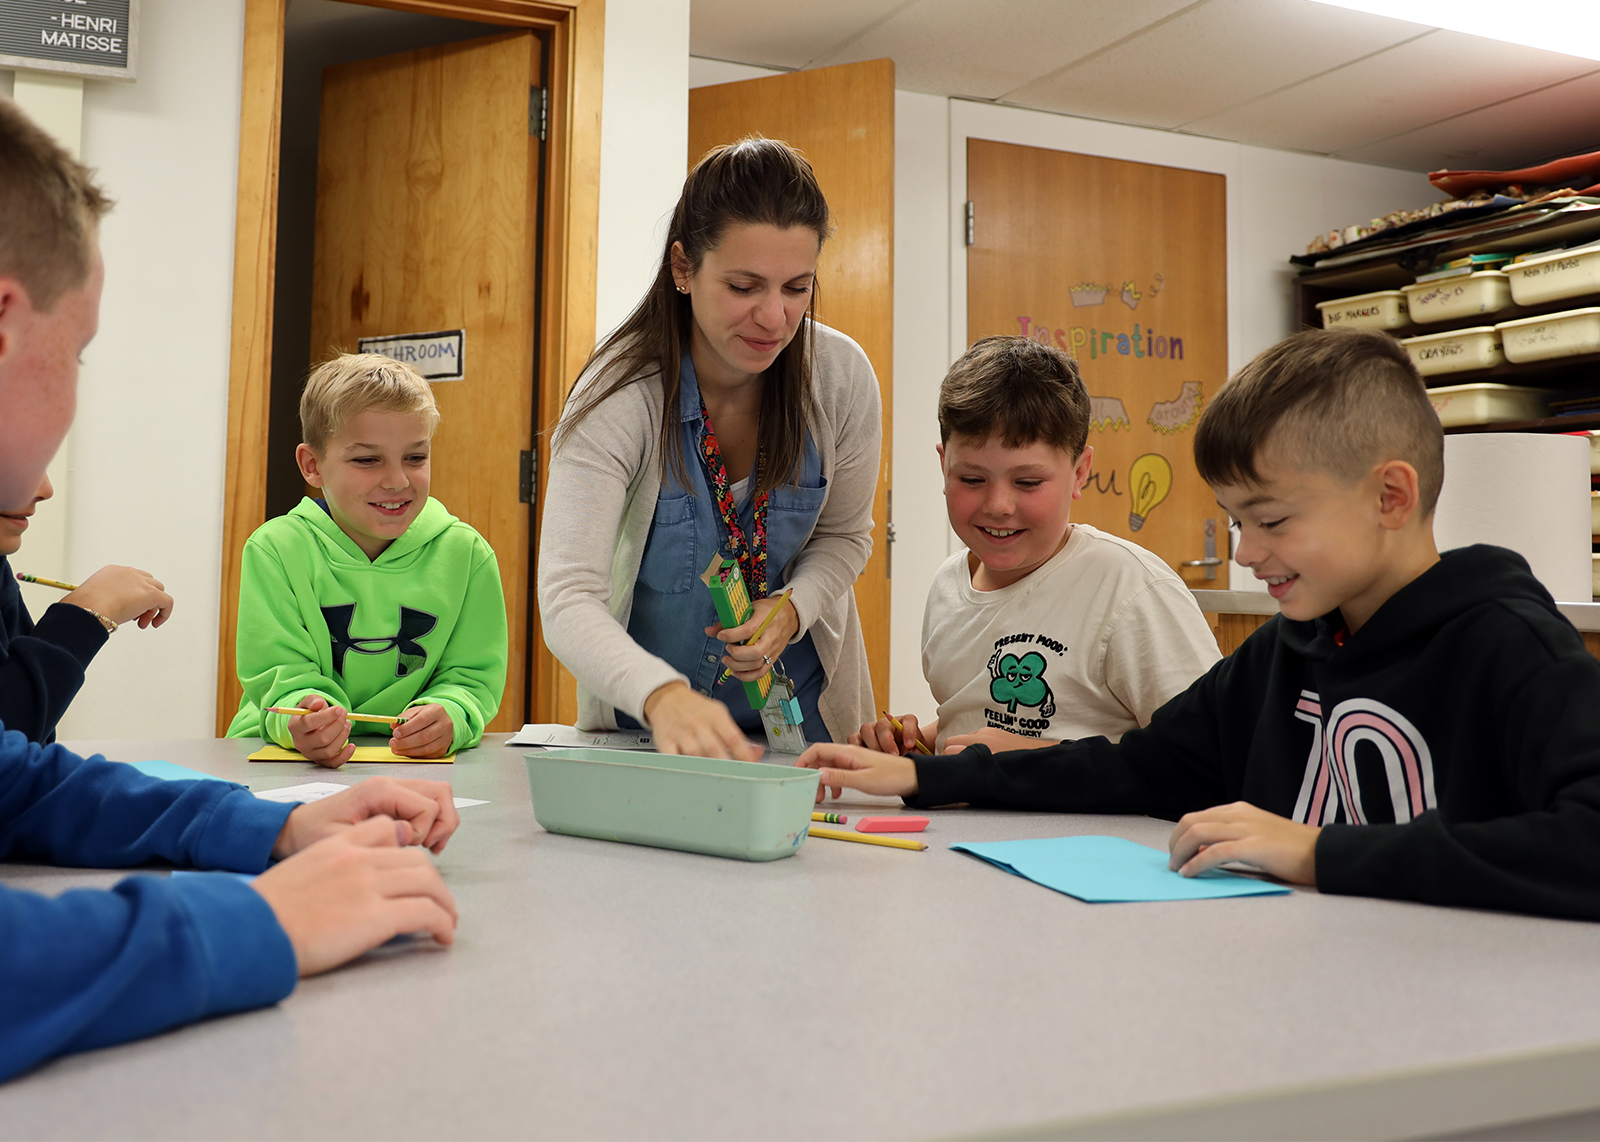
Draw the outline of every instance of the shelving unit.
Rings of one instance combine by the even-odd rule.
[[[1534,217],[1522,225],[1487,222],[1470,233],[1441,232],[1434,241],[1417,240],[1397,249],[1302,273],[1294,280],[1295,312],[1302,327],[1321,328],[1317,303],[1369,292],[1400,288],[1438,264],[1472,253],[1528,250],[1600,240],[1600,212],[1599,208]],[[1495,367],[1426,377],[1429,388],[1486,382],[1565,390],[1600,389],[1600,353],[1521,364],[1507,363]],[[1390,332],[1398,338],[1451,331],[1600,305],[1600,292],[1532,306],[1509,306],[1501,310],[1448,321],[1413,324]],[[1449,428],[1448,433],[1496,431],[1575,432],[1600,428],[1600,413]],[[1342,261],[1337,250],[1324,261]]]

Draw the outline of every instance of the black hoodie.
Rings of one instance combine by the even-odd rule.
[[[53,742],[57,723],[85,681],[85,670],[109,634],[89,611],[68,603],[55,603],[47,609],[37,625],[32,622],[7,559],[0,555],[0,729],[18,731],[37,744]]]
[[[1392,596],[1360,630],[1337,643],[1343,624],[1338,612],[1305,623],[1272,617],[1238,649],[1115,745],[1099,737],[997,756],[976,745],[955,756],[915,757],[920,792],[907,803],[922,806],[953,804],[1071,812],[1139,813],[1168,819],[1238,800],[1298,821],[1323,825],[1314,856],[1320,890],[1600,920],[1600,666],[1521,557],[1505,549],[1479,545],[1445,553],[1440,562]]]

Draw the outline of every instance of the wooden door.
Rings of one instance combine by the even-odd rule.
[[[886,59],[699,88],[690,90],[689,166],[713,147],[753,133],[783,140],[800,150],[811,162],[837,228],[824,248],[818,270],[817,317],[861,344],[876,373],[882,398],[884,431],[878,484],[873,508],[873,554],[855,586],[876,702],[884,707],[889,693],[889,566],[886,539],[891,462],[893,303],[894,128],[894,62]]]
[[[531,32],[519,32],[331,67],[324,74],[319,150],[311,359],[317,363],[340,351],[356,351],[359,338],[464,329],[463,379],[434,384],[442,419],[434,440],[431,495],[484,535],[497,554],[506,600],[511,649],[506,689],[491,731],[521,728],[532,663],[528,661],[530,509],[518,493],[521,453],[532,448],[536,403],[534,344],[538,138],[530,132],[530,89],[540,84],[540,43]]]
[[[1225,566],[1208,582],[1201,568],[1180,565],[1204,557],[1206,521],[1211,521],[1217,558],[1228,559],[1226,518],[1194,468],[1191,434],[1204,402],[1227,378],[1225,178],[1221,175],[969,138],[966,175],[973,230],[968,255],[968,340],[999,334],[1025,335],[1061,347],[1076,358],[1092,399],[1093,476],[1072,517],[1145,546],[1179,571],[1191,586],[1227,587]]]

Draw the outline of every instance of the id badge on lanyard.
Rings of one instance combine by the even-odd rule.
[[[803,727],[803,713],[792,682],[783,671],[781,657],[772,670],[773,681],[767,702],[760,712],[770,751],[798,755],[808,748]]]

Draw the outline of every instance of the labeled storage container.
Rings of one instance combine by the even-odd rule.
[[[1421,323],[1449,320],[1497,311],[1512,304],[1508,278],[1506,272],[1490,270],[1433,282],[1412,284],[1403,288],[1411,321]]]
[[[1504,322],[1494,326],[1500,333],[1504,354],[1511,362],[1520,363],[1600,352],[1600,307],[1588,307],[1535,317]]]
[[[1388,330],[1404,327],[1410,323],[1405,295],[1399,290],[1385,290],[1317,303],[1316,307],[1320,313],[1324,329],[1343,328],[1368,328]]]
[[[1427,376],[1493,368],[1504,363],[1499,332],[1490,325],[1460,330],[1401,339],[1419,373]]]
[[[1428,395],[1444,427],[1540,419],[1547,415],[1550,391],[1490,383],[1478,383],[1428,389]]]
[[[1519,305],[1532,305],[1600,292],[1600,243],[1569,250],[1550,252],[1513,263],[1507,270],[1512,298]]]
[[[817,770],[730,760],[593,749],[551,749],[528,754],[525,761],[536,819],[547,831],[757,861],[772,860],[794,854],[807,838],[819,775]]]

